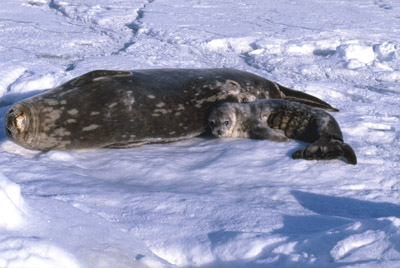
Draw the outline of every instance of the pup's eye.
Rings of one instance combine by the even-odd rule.
[[[209,126],[213,128],[215,126],[215,122],[213,121],[209,121]]]
[[[229,121],[225,121],[224,123],[226,126],[229,125]]]

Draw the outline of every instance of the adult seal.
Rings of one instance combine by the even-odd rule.
[[[224,103],[215,107],[210,114],[208,122],[213,135],[220,138],[227,137],[241,138],[264,139],[276,141],[286,141],[290,138],[292,138],[311,143],[311,144],[293,153],[292,157],[295,159],[301,158],[309,160],[326,160],[344,157],[349,164],[356,164],[357,160],[356,156],[352,148],[343,141],[343,135],[337,122],[331,115],[324,111],[315,109],[295,102],[283,100],[261,100],[250,103]]]
[[[284,99],[293,100],[324,109],[337,110],[325,102],[313,96],[287,88],[251,73],[230,69],[153,69],[149,70],[121,71],[99,70],[87,73],[44,93],[22,101],[16,104],[8,111],[4,122],[7,135],[11,140],[26,148],[36,150],[62,150],[92,148],[125,148],[147,143],[175,141],[200,135],[205,131],[209,112],[212,107],[221,102],[247,102],[263,99]]]

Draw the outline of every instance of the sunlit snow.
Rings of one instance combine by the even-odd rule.
[[[243,0],[233,1],[195,0],[1,0],[0,18],[0,267],[202,267],[207,268],[256,267],[400,267],[400,12],[400,2],[393,0],[311,0],[307,1]],[[291,154],[305,144],[295,140],[285,143],[258,140],[198,138],[167,144],[156,144],[121,150],[102,149],[63,152],[59,151],[39,152],[27,150],[7,140],[3,127],[5,113],[13,103],[49,89],[77,76],[96,69],[126,69],[163,68],[199,68],[228,67],[252,72],[289,87],[317,96],[341,111],[333,114],[341,126],[345,141],[353,147],[358,157],[358,165],[348,165],[343,160],[323,161],[291,160]]]

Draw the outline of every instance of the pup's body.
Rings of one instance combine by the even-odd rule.
[[[266,139],[276,141],[286,141],[291,138],[312,143],[292,154],[293,159],[299,158],[310,159],[335,159],[343,157],[351,164],[357,164],[356,156],[353,150],[348,144],[344,143],[342,133],[337,122],[329,113],[294,102],[282,100],[270,99],[246,103],[224,103],[216,106],[210,114],[208,122],[213,135],[217,137],[249,138],[254,139]]]

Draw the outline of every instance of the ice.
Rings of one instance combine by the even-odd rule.
[[[7,91],[12,89],[8,88],[19,78],[26,72],[26,68],[19,66],[14,66],[2,70],[0,84],[0,96],[4,96],[7,92]]]
[[[219,39],[215,39],[210,41],[206,43],[205,47],[210,50],[215,51],[220,51],[227,52],[232,51],[236,53],[242,53],[252,51],[253,49],[251,45],[255,40],[255,38],[253,37],[244,37],[240,38],[235,38]]]
[[[53,267],[68,268],[77,268],[81,267],[80,265],[72,255],[36,237],[23,237],[14,236],[0,240],[0,266],[3,267],[38,267],[49,268]]]
[[[362,64],[368,64],[373,62],[375,58],[375,54],[373,50],[372,46],[361,45],[357,44],[351,44],[347,45],[342,45],[338,47],[337,47],[336,51],[340,57],[342,57],[347,61],[357,61]]]
[[[4,114],[15,102],[43,92],[77,76],[96,69],[201,68],[227,67],[250,71],[282,84],[321,98],[341,110],[332,114],[341,126],[345,141],[353,147],[358,157],[358,164],[354,167],[341,160],[327,161],[291,160],[291,154],[307,144],[293,140],[286,143],[239,139],[223,140],[203,137],[167,144],[156,144],[121,150],[106,149],[38,152],[25,149],[7,140],[4,128],[0,127],[0,267],[206,267],[211,268],[252,267],[400,267],[400,193],[400,104],[399,16],[400,4],[394,0],[371,1],[356,0],[352,1],[326,0],[295,1],[127,0],[2,0],[0,14],[0,126],[4,125]]]
[[[397,44],[390,42],[383,42],[382,44],[378,44],[373,47],[375,52],[377,53],[377,58],[381,61],[391,61],[396,59],[397,56],[398,58],[398,53],[399,49]]]
[[[24,223],[25,219],[25,214],[27,213],[27,209],[22,196],[20,186],[14,183],[9,180],[0,172],[0,205],[1,203],[0,212],[0,228],[11,229],[15,229]]]
[[[346,239],[339,241],[331,251],[331,255],[335,261],[343,258],[344,257],[352,251],[355,251],[360,248],[365,247],[366,247],[371,244],[377,240],[377,237],[383,237],[385,233],[381,232],[378,232],[377,234],[369,230],[363,234],[359,234],[347,237]],[[371,257],[376,258],[376,256],[370,256],[372,255],[368,256]],[[366,257],[369,258],[365,255],[364,258]]]

